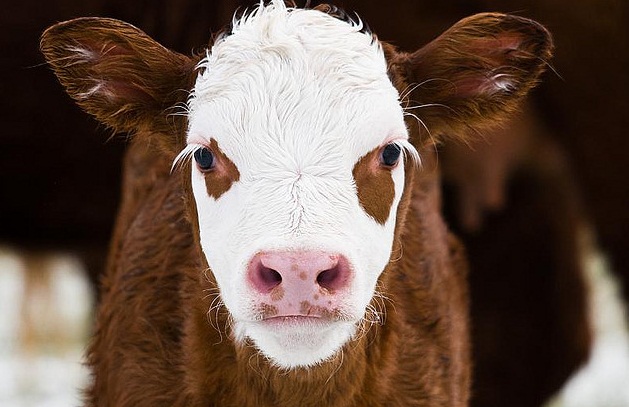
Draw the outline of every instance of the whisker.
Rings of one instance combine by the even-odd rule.
[[[416,83],[418,84],[413,84],[407,85],[407,87],[401,92],[400,96],[400,100],[403,101],[408,102],[409,100],[407,99],[409,95],[422,85],[421,83]]]
[[[432,82],[437,81],[444,81],[452,84],[451,80],[446,79],[434,78],[430,78],[432,79],[427,79],[421,82],[407,86],[407,88],[403,91],[403,95],[400,96],[400,100],[407,100],[408,96],[420,87]]]
[[[401,244],[399,246],[398,253],[394,258],[393,253],[390,260],[391,263],[396,263],[402,259],[404,250],[403,249],[403,245]]]
[[[432,138],[431,132],[430,131],[424,121],[423,121],[416,115],[413,113],[404,111],[404,116],[408,116],[412,117],[417,121],[420,126],[424,128],[431,138]]]
[[[165,108],[165,112],[172,111],[174,112],[168,113],[167,112],[167,116],[170,117],[176,116],[179,117],[188,117],[190,113],[190,109],[187,103],[181,103],[177,103],[177,104],[166,109]]]
[[[252,352],[248,360],[248,363],[249,367],[263,379],[266,379],[262,370],[260,366],[260,362],[259,357],[260,357],[259,352],[255,351],[253,352]],[[255,358],[255,365],[252,363]]]
[[[417,105],[409,107],[404,107],[404,111],[418,109],[432,107],[442,107],[453,111],[455,111],[446,105],[438,103],[429,103],[425,104]]]
[[[340,355],[338,357],[339,361],[338,366],[332,371],[330,375],[327,379],[325,383],[326,384],[328,384],[332,379],[335,374],[340,371],[341,368],[344,361],[344,353],[343,349],[341,349],[338,354]]]
[[[220,296],[216,295],[212,301],[206,315],[208,322],[216,331],[219,335],[220,339],[216,344],[222,343],[223,339],[223,331],[221,331],[219,323],[220,313],[221,309],[224,307],[224,303],[220,297]]]

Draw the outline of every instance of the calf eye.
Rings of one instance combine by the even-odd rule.
[[[392,167],[396,165],[399,160],[401,153],[401,147],[394,143],[392,143],[387,145],[383,148],[381,153],[380,160],[381,164],[388,167]]]
[[[209,171],[214,168],[215,162],[213,153],[207,148],[203,147],[198,149],[194,152],[194,157],[200,170],[203,171]]]

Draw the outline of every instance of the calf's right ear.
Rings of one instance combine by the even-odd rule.
[[[147,127],[153,129],[160,126],[168,126],[169,108],[186,101],[188,94],[186,90],[191,88],[192,77],[196,63],[193,59],[168,50],[137,28],[121,21],[105,18],[80,18],[57,24],[47,29],[41,37],[40,49],[66,91],[83,109],[116,131],[134,132]]]

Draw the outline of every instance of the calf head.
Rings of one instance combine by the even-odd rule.
[[[83,108],[114,129],[135,133],[171,156],[175,168],[184,174],[192,209],[190,216],[211,276],[232,319],[234,341],[251,340],[271,362],[286,368],[313,366],[335,355],[358,331],[386,268],[393,263],[392,249],[399,238],[411,181],[428,141],[467,127],[478,128],[496,123],[533,86],[550,55],[551,39],[542,26],[522,18],[498,14],[480,14],[462,21],[423,48],[408,55],[378,41],[360,22],[340,17],[337,9],[326,5],[313,9],[291,9],[276,0],[235,21],[230,32],[218,36],[203,59],[189,58],[165,49],[131,25],[110,19],[88,18],[57,24],[42,36],[42,50],[68,92]],[[169,125],[169,108],[178,104],[186,109],[182,126]],[[404,121],[421,119],[421,129]],[[420,105],[404,109],[411,98]]]

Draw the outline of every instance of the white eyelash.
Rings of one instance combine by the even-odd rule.
[[[404,159],[409,155],[411,159],[416,166],[421,166],[421,158],[419,153],[413,145],[407,140],[403,139],[393,141],[393,144],[396,144],[401,149]]]
[[[189,144],[174,158],[171,168],[171,173],[179,169],[189,161],[198,149],[205,147],[199,144]]]

